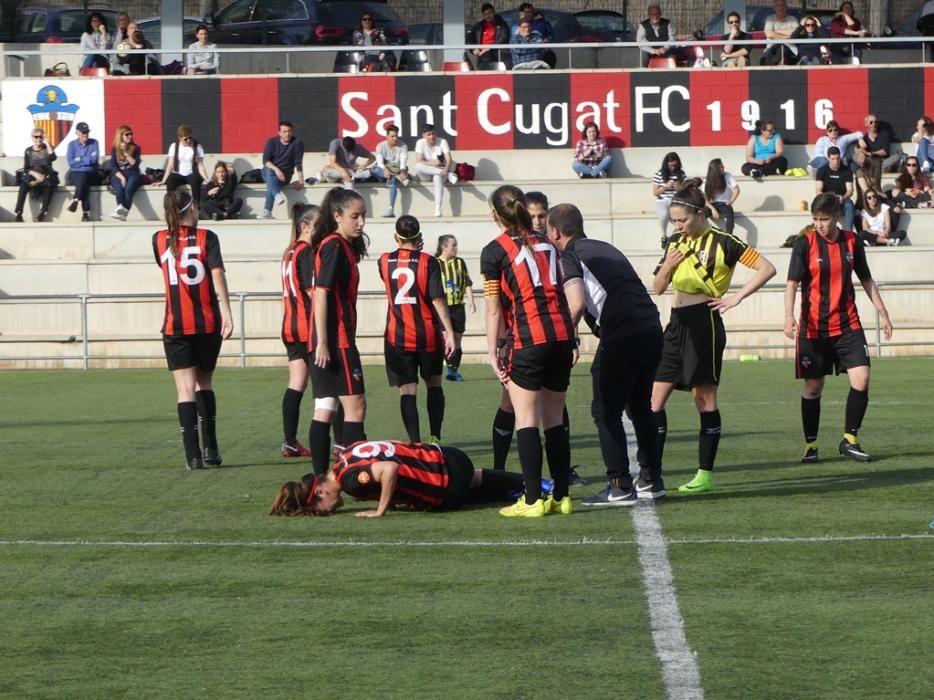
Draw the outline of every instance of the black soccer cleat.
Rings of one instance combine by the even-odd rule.
[[[799,461],[804,464],[808,464],[815,463],[819,461],[819,455],[817,447],[807,447],[803,455]]]
[[[186,461],[186,470],[191,471],[205,468],[204,467],[204,463],[201,457],[196,456]]]
[[[860,443],[850,443],[848,440],[844,439],[840,442],[839,449],[840,454],[856,461],[865,463],[872,461],[872,456],[861,448]]]
[[[212,466],[221,466],[222,462],[222,457],[218,449],[214,448],[204,448],[203,453],[203,458],[204,464]]]

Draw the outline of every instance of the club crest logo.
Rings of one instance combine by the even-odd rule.
[[[853,257],[853,253],[848,250],[848,251],[845,252],[844,256],[846,260],[848,263],[852,263],[854,258]]]
[[[697,255],[698,259],[702,265],[706,265],[708,261],[708,253],[706,249],[702,249],[697,251]]]
[[[358,382],[362,381],[363,377],[362,369],[358,368],[354,368],[351,373],[354,380]]]
[[[800,357],[800,364],[803,368],[807,369],[811,367],[813,363],[811,358],[805,354]]]
[[[63,89],[56,85],[48,84],[39,90],[36,97],[36,103],[27,107],[32,117],[34,127],[42,129],[46,136],[47,142],[54,148],[65,139],[72,129],[76,119],[76,115],[80,108],[78,105],[68,103],[67,95]]]

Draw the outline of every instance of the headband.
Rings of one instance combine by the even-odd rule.
[[[191,206],[194,201],[192,197],[187,204],[179,209],[179,214],[183,213],[184,212],[191,207]]]
[[[671,205],[676,205],[685,207],[693,210],[699,212],[703,210],[704,208],[678,198],[672,198]]]

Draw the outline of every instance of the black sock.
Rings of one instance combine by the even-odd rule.
[[[545,451],[552,480],[554,481],[554,490],[552,495],[555,500],[560,500],[568,495],[570,470],[570,450],[569,433],[562,424],[544,431],[545,445]]]
[[[486,502],[501,502],[514,500],[514,493],[523,491],[524,485],[524,480],[521,474],[497,470],[482,470],[481,482],[479,488],[470,490],[478,493],[472,501],[477,503]]]
[[[566,432],[569,432],[570,428],[569,415],[566,404],[563,410],[563,419],[562,425]]]
[[[802,423],[805,441],[809,443],[816,441],[818,436],[821,410],[821,397],[811,399],[802,397],[801,402],[801,409]]]
[[[515,424],[515,414],[505,411],[500,407],[494,417],[492,433],[493,455],[493,468],[496,470],[504,470],[506,461],[511,445]]]
[[[309,449],[315,474],[321,476],[327,473],[330,462],[330,424],[324,421],[312,420],[309,431]]]
[[[698,452],[699,468],[711,472],[713,469],[721,433],[721,419],[719,410],[700,413],[701,428],[698,443]]]
[[[341,445],[346,445],[344,438],[344,429],[345,415],[342,403],[338,403],[338,408],[335,416],[333,417],[331,425],[333,433],[333,438],[335,443]]]
[[[657,441],[658,451],[658,456],[659,466],[662,463],[666,440],[668,424],[667,423],[667,414],[664,408],[659,411],[652,412],[654,417],[657,430],[658,442]]]
[[[530,427],[517,430],[516,434],[520,464],[522,471],[525,487],[525,503],[531,505],[541,498],[541,484],[543,453],[540,433],[538,427]]]
[[[347,441],[341,444],[350,445],[356,442],[366,441],[366,435],[364,431],[364,426],[363,422],[346,421],[345,419],[343,426],[343,438]]]
[[[287,443],[292,444],[297,441],[297,435],[300,413],[300,406],[304,393],[287,387],[282,399],[282,410],[284,441]]]
[[[198,414],[196,402],[192,401],[188,402],[179,402],[177,405],[178,419],[181,431],[184,448],[187,461],[197,457],[201,457],[201,453],[199,441],[198,422]]]
[[[202,390],[196,392],[196,396],[197,410],[200,418],[201,428],[201,432],[205,449],[217,450],[216,427],[216,399],[213,390]]]
[[[449,371],[456,372],[459,368],[463,354],[462,349],[458,348],[454,352],[447,362]]]
[[[403,423],[409,438],[409,442],[421,442],[419,420],[416,397],[415,395],[400,395],[400,411]]]
[[[860,391],[856,390],[851,387],[848,394],[845,409],[845,433],[851,434],[855,437],[857,435],[868,407],[868,390],[864,391]]]
[[[428,387],[427,392],[427,405],[430,429],[430,434],[435,437],[440,439],[445,410],[445,397],[442,387]]]

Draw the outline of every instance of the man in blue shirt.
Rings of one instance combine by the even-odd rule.
[[[531,29],[531,22],[526,19],[520,19],[516,32],[511,38],[510,43],[517,47],[510,50],[514,70],[545,68],[550,67],[543,60],[545,49],[540,47],[544,39],[539,33]]]
[[[301,139],[293,136],[293,124],[288,121],[280,121],[277,135],[270,138],[264,146],[262,176],[267,186],[264,207],[261,218],[272,218],[271,210],[274,204],[284,204],[287,197],[280,191],[292,180],[293,175],[297,175],[292,187],[300,191],[304,186],[303,169],[304,145]]]
[[[89,137],[89,125],[85,122],[79,122],[76,126],[76,139],[70,142],[67,149],[67,158],[70,171],[71,182],[75,187],[75,192],[71,201],[67,208],[71,212],[75,212],[80,201],[82,208],[82,221],[91,221],[89,192],[92,185],[100,184],[99,169],[99,146],[97,140]]]

